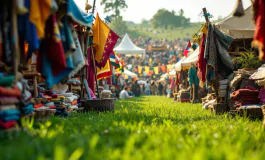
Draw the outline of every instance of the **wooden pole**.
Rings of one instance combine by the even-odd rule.
[[[209,20],[209,19],[207,15],[207,11],[206,8],[201,9],[203,10],[203,12],[205,19],[208,24]]]

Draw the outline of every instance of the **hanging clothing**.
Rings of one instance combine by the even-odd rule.
[[[194,84],[195,86],[199,86],[199,80],[197,74],[197,69],[193,66],[191,66],[188,73],[190,87],[191,86]]]
[[[259,56],[260,60],[261,60],[265,61],[265,4],[264,0],[255,0],[253,4],[254,13],[254,17],[253,18],[255,22],[256,26],[256,30],[255,31],[253,40],[252,45],[258,48],[259,48]]]
[[[57,23],[56,15],[52,15],[49,19],[46,24],[46,34],[45,38],[41,43],[39,52],[38,57],[37,70],[45,77],[48,89],[49,87],[50,89],[53,85],[58,83],[69,75],[69,74],[74,68],[72,60],[72,57],[69,57],[65,58],[64,51],[59,31],[59,27]]]
[[[52,0],[30,0],[30,6],[34,6],[35,7],[30,7],[30,16],[29,18],[32,23],[36,26],[38,38],[40,39],[44,38],[45,34],[45,30],[46,22],[51,14]]]
[[[89,42],[88,47],[89,45],[88,52],[88,60],[87,73],[86,77],[87,76],[86,78],[88,83],[89,88],[91,89],[94,94],[95,92],[95,69],[93,64],[92,49],[94,48],[90,48],[90,44],[92,43],[92,37],[89,37]]]
[[[40,41],[37,34],[37,30],[35,25],[30,21],[30,14],[28,11],[28,13],[21,15],[18,16],[18,30],[20,38],[20,39],[22,42],[20,46],[20,48],[23,48],[21,51],[21,59],[28,61],[30,57],[31,58],[33,52],[34,52],[39,49],[40,45]],[[30,0],[24,0],[24,7],[28,10],[30,10],[31,6]],[[27,57],[24,52],[24,41],[26,41],[28,45],[28,52]]]
[[[200,44],[200,50],[198,62],[197,65],[198,63],[198,74],[199,80],[200,78],[203,83],[206,81],[206,68],[207,62],[205,58],[204,57],[205,44],[206,36],[204,33],[202,36],[201,46]]]

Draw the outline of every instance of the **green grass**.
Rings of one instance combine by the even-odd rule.
[[[131,159],[135,160],[148,159],[167,159],[172,160],[177,159],[216,160],[232,159],[230,160],[245,159],[265,159],[265,138],[261,120],[252,121],[245,118],[236,117],[235,119],[230,119],[228,115],[214,115],[202,109],[201,105],[185,104],[176,103],[169,99],[162,97],[140,97],[140,98],[115,102],[115,112],[111,113],[101,113],[73,114],[69,119],[57,118],[53,118],[47,121],[35,123],[34,128],[29,127],[26,131],[5,133],[1,133],[0,146],[0,159],[6,160],[11,159],[28,160],[32,159],[36,160],[53,159],[59,160],[76,159],[89,159],[93,160],[100,159],[120,159],[124,160]]]
[[[201,27],[201,24],[199,23],[192,23],[189,27],[185,28],[176,28],[172,30],[170,28],[166,30],[161,28],[155,29],[154,29],[150,26],[139,27],[141,26],[139,25],[130,25],[129,28],[129,32],[128,32],[132,38],[136,38],[140,36],[147,38],[160,39],[164,39],[173,40],[179,38],[191,38],[192,35],[199,31]],[[163,33],[157,34],[151,33],[146,31],[146,29],[151,29],[154,31],[165,32]],[[187,36],[188,33],[190,36]]]

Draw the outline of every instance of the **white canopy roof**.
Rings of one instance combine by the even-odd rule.
[[[190,56],[181,62],[181,65],[184,66],[188,67],[192,65],[192,64],[196,64],[198,61],[199,57],[197,56],[199,56],[200,48],[199,46],[194,52],[190,54]]]
[[[134,73],[126,69],[124,69],[124,74],[133,78],[137,78],[138,77],[137,74]],[[115,74],[122,74],[121,71],[117,71],[119,72],[115,71]]]
[[[223,20],[217,23],[216,24],[217,27],[224,33],[234,38],[234,39],[249,38],[253,38],[254,33],[255,29],[255,26],[252,21],[252,8],[251,6],[246,9],[245,8],[244,14],[245,12],[244,16],[240,17],[235,17],[231,14]]]
[[[169,76],[174,77],[176,76],[176,71],[174,69],[169,72]]]
[[[136,46],[130,39],[127,33],[126,33],[120,44],[113,50],[119,54],[130,54],[128,55],[135,54],[145,54],[145,50]]]
[[[185,55],[183,58],[182,56],[182,59],[175,64],[173,68],[174,68],[176,72],[180,72],[182,68],[181,67],[181,63],[186,59]]]

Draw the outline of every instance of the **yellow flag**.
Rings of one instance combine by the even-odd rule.
[[[142,73],[142,67],[140,66],[138,66],[138,72],[139,74]]]
[[[99,80],[103,78],[105,78],[111,76],[111,73],[110,64],[109,60],[108,60],[105,66],[102,68],[101,69],[97,67],[97,79]]]
[[[158,67],[154,67],[154,70],[155,74],[158,74]]]
[[[148,75],[149,71],[150,68],[146,66],[145,69],[146,75],[147,73]]]

